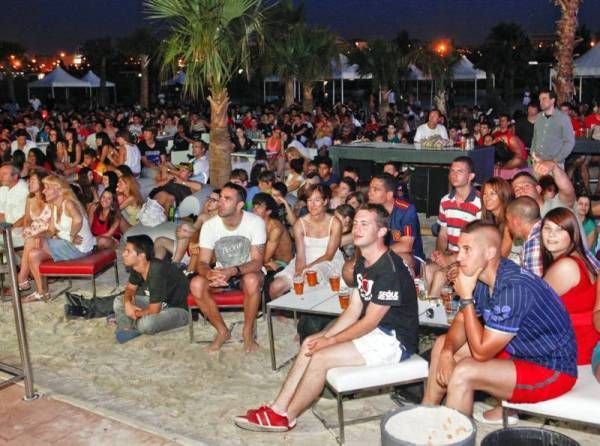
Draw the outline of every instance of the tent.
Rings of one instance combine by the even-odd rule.
[[[362,76],[359,73],[359,66],[356,64],[349,65],[347,55],[339,54],[338,58],[331,59],[332,87],[332,103],[335,104],[335,81],[340,79],[341,99],[342,104],[344,101],[344,80],[351,81],[362,79],[371,79],[373,75],[369,74]]]
[[[92,88],[100,88],[101,80],[91,69],[86,75],[81,78],[82,81],[89,82]],[[117,101],[116,91],[116,87],[115,83],[106,80],[106,88],[112,88],[113,90],[115,102]]]
[[[463,55],[458,62],[453,65],[451,69],[452,73],[452,81],[474,81],[474,102],[477,106],[477,81],[482,79],[486,79],[486,75],[485,71],[477,69],[473,66],[473,64],[467,57]]]
[[[574,60],[574,70],[573,75],[574,79],[579,78],[579,102],[582,102],[582,96],[583,78],[600,78],[600,44],[593,47],[580,57]],[[552,79],[556,74],[556,70],[551,67],[550,74],[550,89],[552,86]]]
[[[30,88],[50,88],[52,97],[55,98],[55,88],[66,88],[66,96],[68,99],[68,92],[69,88],[85,88],[89,90],[89,94],[91,98],[92,85],[86,81],[78,79],[72,76],[59,66],[57,66],[55,70],[48,74],[42,79],[28,83],[27,87],[28,95],[28,99],[30,96]]]
[[[432,79],[430,75],[425,75],[422,70],[420,70],[417,66],[413,64],[409,64],[408,69],[408,73],[405,78],[409,81],[416,81],[416,92],[417,102],[420,102],[419,93],[419,81],[431,81],[431,96],[433,89],[433,83]],[[432,102],[432,97],[431,100]]]

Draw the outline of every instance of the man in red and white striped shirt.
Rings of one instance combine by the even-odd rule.
[[[458,251],[458,241],[462,228],[470,222],[481,218],[481,200],[478,191],[471,185],[475,177],[473,162],[468,156],[456,157],[450,166],[449,179],[452,189],[450,193],[441,198],[439,211],[438,222],[440,229],[436,243],[436,249],[431,256],[432,264],[427,265],[426,274],[429,284],[429,296],[438,296],[446,280],[446,273],[449,267],[455,262]]]

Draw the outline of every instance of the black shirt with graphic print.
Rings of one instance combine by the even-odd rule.
[[[416,353],[418,344],[418,306],[414,282],[401,257],[389,250],[370,267],[366,267],[364,257],[359,257],[355,265],[354,274],[360,297],[363,303],[363,308],[361,318],[365,315],[369,303],[390,307],[380,322],[378,327],[387,332],[393,329],[399,342],[404,346],[409,354]]]
[[[187,279],[180,269],[174,263],[153,259],[150,263],[147,279],[145,280],[137,271],[131,270],[128,282],[140,288],[149,299],[149,303],[159,303],[164,307],[174,307],[187,309],[187,297],[189,293],[189,283]]]

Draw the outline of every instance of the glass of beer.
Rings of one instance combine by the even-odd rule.
[[[440,296],[445,307],[447,313],[452,313],[452,305],[453,291],[452,287],[446,286],[444,287],[443,287],[440,293]]]
[[[298,275],[294,277],[293,282],[294,290],[296,295],[301,295],[303,294],[304,286],[304,279],[302,275]]]
[[[317,272],[314,270],[307,270],[306,273],[306,279],[309,286],[312,287],[316,286],[318,284],[317,279]]]
[[[350,301],[350,290],[345,288],[338,292],[338,297],[340,306],[342,310],[346,310],[348,308]]]
[[[338,292],[340,289],[340,276],[337,274],[333,274],[335,275],[330,275],[329,278],[330,287],[333,292]]]

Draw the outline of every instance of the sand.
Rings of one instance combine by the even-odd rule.
[[[172,438],[184,443],[195,442],[214,445],[336,445],[335,440],[309,410],[301,417],[295,430],[284,434],[248,433],[235,427],[231,419],[274,398],[290,366],[275,372],[271,370],[265,319],[258,321],[258,341],[261,347],[256,354],[244,354],[241,343],[226,344],[218,354],[207,354],[201,344],[190,344],[187,328],[151,336],[142,336],[124,345],[115,344],[113,327],[107,325],[104,319],[66,321],[63,315],[64,296],[50,303],[31,303],[23,305],[36,384],[58,398],[77,401],[84,407],[142,427],[173,434]],[[0,304],[0,361],[18,364],[18,352],[11,304]],[[395,406],[386,394],[373,397],[345,402],[346,418],[393,410]],[[293,322],[275,320],[278,364],[291,357],[297,352]],[[347,445],[378,445],[380,437],[378,421],[346,427]],[[568,426],[562,423],[558,429],[584,444],[600,444],[600,430]],[[333,424],[336,420],[335,401],[321,398],[319,408]],[[114,285],[114,275],[109,271],[99,278],[99,294],[107,293]],[[212,339],[214,332],[210,326],[198,322],[195,330],[197,339]],[[226,313],[227,323],[241,318],[241,312]],[[89,282],[74,280],[74,288],[89,289]],[[479,431],[478,438],[499,426],[487,426]],[[239,325],[232,336],[239,340],[241,336]],[[540,420],[535,420],[520,425],[540,425]],[[127,276],[120,267],[121,286]],[[63,284],[53,284],[55,289]]]

